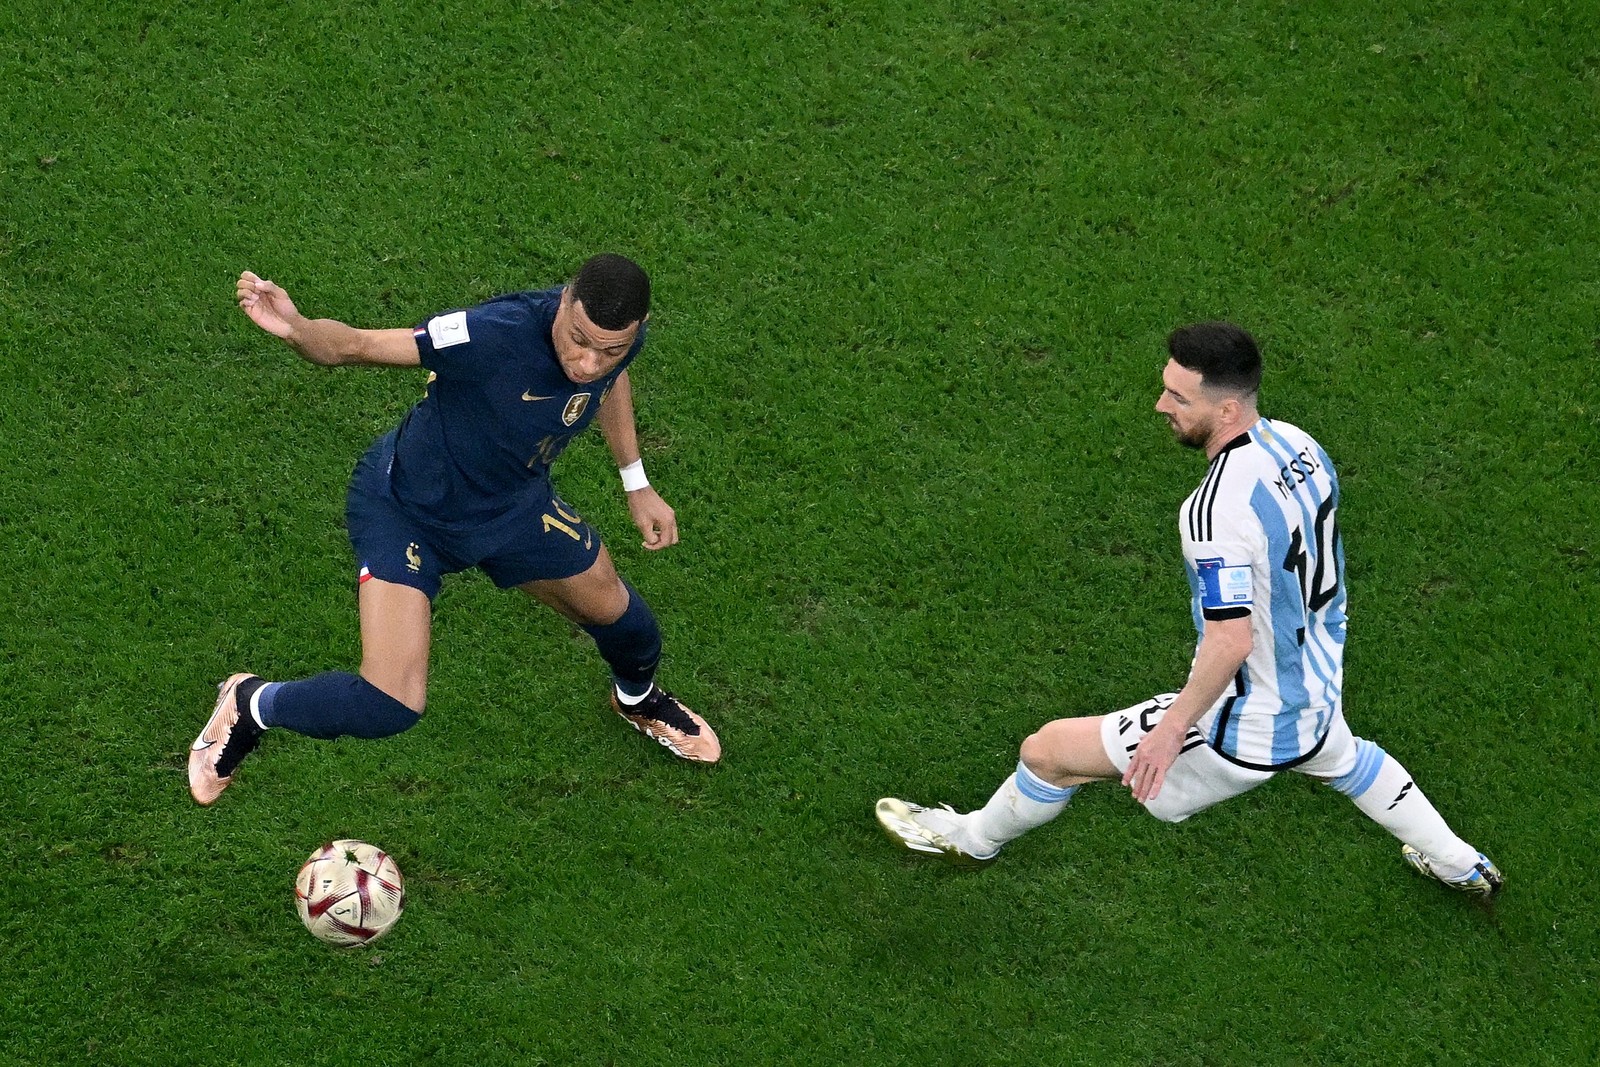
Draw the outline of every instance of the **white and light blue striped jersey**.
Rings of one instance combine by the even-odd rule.
[[[1260,769],[1281,769],[1305,761],[1318,751],[1340,706],[1346,622],[1343,554],[1337,527],[1338,481],[1325,450],[1308,434],[1287,422],[1260,419],[1213,458],[1202,483],[1180,507],[1179,522],[1196,628],[1202,632],[1206,620],[1251,617],[1252,649],[1230,688],[1197,724],[1216,750],[1235,763]]]

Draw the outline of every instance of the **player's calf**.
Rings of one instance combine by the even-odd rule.
[[[1356,737],[1349,771],[1326,782],[1329,786],[1349,797],[1358,809],[1394,835],[1403,844],[1405,859],[1418,871],[1455,888],[1487,895],[1499,890],[1500,872],[1471,845],[1455,833],[1416,784],[1407,769],[1372,741]]]

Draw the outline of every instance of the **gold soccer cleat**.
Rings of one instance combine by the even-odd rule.
[[[616,713],[641,733],[654,740],[680,758],[693,762],[714,763],[720,759],[721,751],[720,740],[706,721],[671,694],[654,685],[649,695],[638,705],[626,706],[619,703],[614,689],[611,695],[612,706]]]

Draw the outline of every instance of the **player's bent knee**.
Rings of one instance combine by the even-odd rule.
[[[397,700],[420,717],[425,712],[427,692],[425,683],[406,687],[401,687],[398,693],[385,690],[387,694]]]
[[[1068,784],[1067,779],[1082,779],[1086,776],[1099,777],[1090,767],[1105,759],[1098,736],[1086,737],[1079,720],[1072,718],[1059,718],[1040,727],[1022,741],[1021,758],[1031,771],[1049,782]],[[1085,749],[1085,744],[1093,744],[1093,752]]]
[[[1020,750],[1021,759],[1032,771],[1048,781],[1053,781],[1060,777],[1070,761],[1070,741],[1058,720],[1046,724],[1023,740]]]
[[[1049,738],[1046,732],[1048,725],[1023,739],[1019,754],[1022,761],[1035,773],[1048,779],[1051,775],[1054,762]]]
[[[585,626],[609,626],[621,619],[628,609],[631,595],[629,588],[613,568],[608,566],[603,568],[598,564],[587,574],[582,576],[581,595],[573,599],[573,606],[579,617],[576,621]]]
[[[1033,773],[1060,786],[1117,776],[1115,769],[1106,755],[1100,739],[1098,719],[1075,718],[1055,720],[1047,723],[1023,741],[1020,752],[1021,759]]]
[[[586,571],[568,578],[531,581],[518,586],[522,591],[538,600],[578,626],[605,626],[616,622],[627,612],[630,602],[629,588],[606,559],[602,559]]]
[[[629,595],[627,589],[619,579],[615,582],[614,587],[597,596],[587,599],[577,607],[575,621],[584,626],[606,626],[616,623],[626,614],[629,603]]]
[[[385,677],[378,672],[370,672],[364,669],[360,674],[364,679],[387,696],[400,703],[420,717],[425,711],[427,691],[426,679],[410,679]]]

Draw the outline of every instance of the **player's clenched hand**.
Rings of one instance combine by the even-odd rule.
[[[1146,804],[1160,793],[1167,773],[1181,751],[1183,736],[1181,732],[1161,729],[1163,723],[1143,738],[1136,749],[1129,766],[1122,778],[1122,784],[1129,787],[1135,799]]]
[[[643,537],[642,546],[649,550],[658,550],[678,543],[679,537],[675,513],[652,487],[647,486],[627,493],[628,506],[633,520]]]
[[[241,273],[236,286],[236,296],[239,306],[258,326],[277,337],[287,339],[292,332],[293,324],[301,316],[285,290],[271,281],[263,279],[248,270]]]

